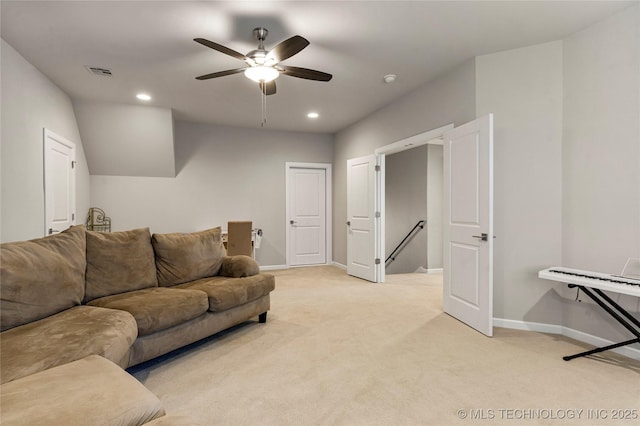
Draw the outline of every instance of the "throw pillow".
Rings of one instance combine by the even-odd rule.
[[[250,276],[257,275],[260,271],[259,265],[257,263],[253,258],[245,255],[237,255],[233,256],[226,256],[223,260],[220,275],[227,277],[236,278],[248,277]]]

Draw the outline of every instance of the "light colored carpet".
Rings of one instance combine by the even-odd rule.
[[[585,345],[560,336],[498,328],[493,338],[487,338],[442,312],[441,276],[421,274],[388,275],[386,284],[374,284],[348,276],[339,268],[323,266],[275,271],[276,285],[266,325],[253,321],[130,370],[133,374],[162,400],[168,413],[190,416],[204,425],[415,425],[484,424],[536,425],[637,424],[640,413],[640,362],[607,352],[595,357],[564,361],[561,356],[583,351]],[[624,413],[619,409],[628,410],[629,420],[614,419]]]

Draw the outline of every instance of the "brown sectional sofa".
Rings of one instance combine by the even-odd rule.
[[[20,388],[30,389],[39,382],[39,375],[62,378],[61,389],[76,386],[67,382],[77,375],[69,374],[76,364],[95,364],[94,368],[118,370],[128,376],[122,369],[141,363],[255,317],[264,323],[270,306],[270,293],[275,287],[275,277],[260,272],[255,260],[245,256],[226,256],[219,227],[190,234],[151,234],[147,228],[122,232],[104,233],[88,231],[82,226],[74,226],[59,234],[35,240],[0,244],[0,379],[2,394],[2,421],[20,409]],[[153,404],[141,408],[143,415],[120,424],[140,424],[165,414]],[[55,408],[49,415],[48,422],[56,421]],[[118,416],[112,406],[105,415]],[[162,419],[163,424],[172,424],[169,416]],[[115,395],[124,391],[115,386]],[[58,415],[66,418],[63,409]],[[109,418],[101,424],[110,424]]]

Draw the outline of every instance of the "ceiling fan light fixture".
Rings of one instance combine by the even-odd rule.
[[[281,74],[278,70],[272,67],[266,66],[255,66],[246,69],[244,73],[246,77],[256,82],[269,82],[274,80]]]

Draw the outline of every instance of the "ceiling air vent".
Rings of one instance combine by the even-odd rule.
[[[86,66],[86,69],[91,73],[95,75],[100,76],[111,77],[113,74],[111,70],[106,68],[98,67]]]

